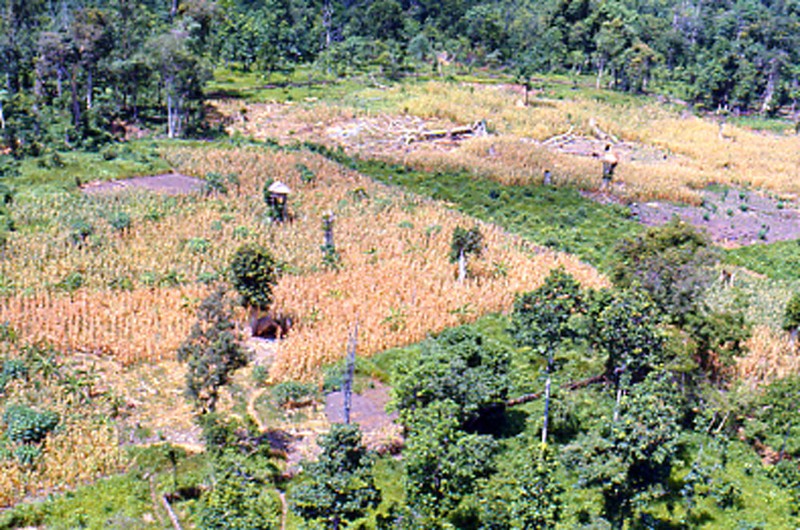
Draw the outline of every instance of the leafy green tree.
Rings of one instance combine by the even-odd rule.
[[[257,447],[253,450],[242,451],[238,448],[229,448],[213,458],[208,491],[204,493],[199,503],[198,516],[198,528],[205,530],[250,530],[254,529],[275,530],[281,528],[281,503],[273,486],[277,473],[277,468],[263,450]]]
[[[409,528],[440,528],[454,513],[463,499],[476,490],[479,479],[486,477],[494,470],[493,458],[498,444],[488,435],[468,434],[462,430],[458,415],[459,406],[449,400],[431,402],[427,407],[414,410],[407,418],[408,434],[404,451],[405,476]]]
[[[247,363],[247,357],[239,343],[232,317],[231,303],[227,300],[224,288],[219,288],[200,303],[197,313],[197,320],[188,336],[178,349],[178,357],[179,361],[188,363],[187,383],[187,394],[199,404],[202,413],[214,412],[219,395],[219,390],[228,383],[233,372]]]
[[[593,306],[590,312],[590,328],[589,335],[596,349],[607,354],[605,374],[618,388],[641,381],[653,368],[660,367],[665,359],[664,337],[660,328],[661,317],[650,300],[636,293],[628,291],[609,292],[599,304]]]
[[[483,528],[487,530],[541,530],[555,528],[561,519],[564,506],[563,496],[564,490],[555,476],[559,464],[554,455],[554,450],[543,445],[538,452],[534,449],[537,444],[531,441],[530,446],[514,454],[503,463],[505,469],[487,481],[481,493],[483,499],[481,519]]]
[[[241,303],[250,309],[254,317],[261,310],[267,310],[273,301],[273,290],[278,278],[278,271],[276,263],[271,254],[263,247],[253,244],[247,244],[238,248],[231,260],[230,269],[230,277],[232,285],[239,295]]]
[[[467,259],[469,255],[480,256],[482,252],[483,236],[478,225],[469,230],[459,226],[455,228],[452,236],[450,256],[451,263],[458,263],[458,280],[461,284],[466,279],[467,271]]]
[[[437,339],[430,339],[422,343],[422,353],[414,360],[398,368],[396,382],[393,389],[395,405],[404,421],[410,421],[416,412],[440,401],[447,400],[456,407],[455,417],[461,425],[472,425],[479,421],[482,415],[502,408],[509,391],[510,356],[506,348],[496,342],[484,337],[469,327],[460,327],[445,331]]]
[[[640,289],[647,293],[672,322],[681,327],[685,323],[690,314],[699,314],[704,310],[703,295],[713,277],[711,266],[718,261],[718,256],[711,246],[708,237],[687,223],[676,218],[662,227],[654,227],[647,230],[644,235],[627,238],[621,241],[614,252],[616,259],[612,264],[611,279],[619,287]]]
[[[191,49],[189,31],[184,27],[179,26],[151,38],[146,45],[153,70],[159,73],[167,110],[167,134],[169,138],[181,137],[193,120],[195,125],[202,120],[203,107],[201,103],[203,98],[202,90],[204,85],[211,77],[211,72],[201,57]]]
[[[310,463],[305,468],[302,481],[289,492],[289,504],[292,511],[307,520],[324,522],[325,528],[336,530],[366,515],[369,509],[374,508],[380,502],[381,496],[380,492],[375,486],[372,473],[373,457],[363,446],[359,427],[354,424],[334,424],[328,434],[321,437],[320,444],[322,451],[317,462]]]
[[[615,418],[600,423],[599,427],[581,435],[565,449],[571,464],[580,470],[580,484],[599,487],[603,496],[603,514],[614,528],[623,528],[641,515],[641,510],[668,491],[670,474],[679,449],[680,420],[682,407],[674,384],[665,373],[654,373],[640,383],[632,387],[623,395]]]
[[[558,268],[552,271],[541,287],[533,291],[517,296],[512,315],[512,333],[518,345],[529,347],[546,360],[545,404],[543,422],[542,443],[546,443],[549,417],[551,380],[554,367],[555,352],[567,341],[578,339],[579,333],[574,325],[574,317],[584,310],[581,289],[577,281],[562,269]]]

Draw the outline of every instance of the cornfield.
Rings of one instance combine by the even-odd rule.
[[[30,219],[44,218],[48,210],[58,205],[66,218],[77,216],[91,219],[98,228],[82,246],[63,235],[64,224],[52,223],[39,231],[16,233],[2,266],[8,294],[0,301],[0,321],[9,321],[26,341],[46,341],[64,350],[104,353],[125,364],[170,359],[193,323],[196,304],[211,290],[210,284],[225,277],[228,259],[244,241],[255,241],[271,249],[285,272],[276,289],[274,311],[293,315],[300,324],[281,345],[271,373],[273,380],[313,378],[321,365],[338,359],[344,351],[349,328],[360,322],[359,352],[366,356],[389,347],[418,341],[428,334],[511,306],[514,293],[535,288],[554,266],[562,266],[589,286],[604,285],[605,280],[592,268],[571,257],[532,247],[491,225],[480,225],[486,245],[484,254],[470,264],[472,278],[462,286],[455,280],[455,265],[448,262],[451,235],[456,226],[472,227],[474,221],[432,202],[376,183],[314,155],[282,152],[258,147],[236,148],[173,148],[164,155],[178,171],[199,177],[211,172],[235,173],[239,182],[225,195],[189,197],[154,203],[140,197],[92,199],[73,207],[68,203],[31,203],[18,214]],[[274,225],[266,221],[262,189],[267,179],[282,180],[294,190],[289,203],[294,222]],[[335,243],[342,262],[337,270],[326,269],[322,257],[322,216],[329,212],[335,213]],[[129,207],[133,221],[125,232],[117,232],[103,221],[103,209]],[[63,286],[74,271],[80,274],[80,284],[73,289]],[[315,175],[311,181],[301,179],[300,165]],[[117,279],[128,278],[128,284],[121,288]],[[155,207],[161,215],[145,217]]]

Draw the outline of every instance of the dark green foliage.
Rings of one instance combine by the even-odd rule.
[[[467,260],[470,255],[480,256],[482,251],[483,236],[478,225],[470,229],[465,229],[459,226],[455,228],[452,237],[450,253],[450,261],[458,264],[458,281],[463,282],[467,275]]]
[[[212,441],[214,449],[211,468],[208,480],[210,487],[202,496],[199,502],[197,521],[198,528],[205,530],[225,529],[244,530],[259,529],[268,530],[281,528],[281,504],[274,486],[278,470],[270,455],[270,447],[268,442],[262,442],[248,434],[243,439],[237,437],[232,426],[217,426],[228,432],[224,443],[220,439],[213,441],[206,438],[207,442]]]
[[[14,404],[7,406],[3,414],[2,421],[6,431],[5,435],[13,442],[27,444],[37,444],[43,441],[48,434],[58,425],[60,419],[57,413],[47,410],[40,412],[24,405]]]
[[[482,252],[483,237],[479,227],[477,225],[470,229],[466,229],[460,226],[455,228],[453,232],[449,258],[452,263],[457,262],[461,256],[471,255],[480,256]]]
[[[230,186],[234,186],[238,188],[239,184],[238,175],[231,173],[224,174],[216,172],[210,172],[205,175],[204,193],[209,194],[217,193],[223,195],[227,194]]]
[[[317,178],[315,173],[309,168],[304,164],[299,163],[295,167],[300,175],[301,180],[304,184],[311,185],[315,183]]]
[[[59,288],[69,292],[73,292],[81,288],[84,283],[84,279],[83,275],[79,272],[72,272],[63,278],[57,285]]]
[[[2,363],[2,371],[0,371],[0,382],[4,382],[17,379],[27,379],[30,370],[26,362],[22,359],[5,359]]]
[[[131,224],[131,218],[129,214],[121,211],[118,211],[113,213],[109,216],[108,221],[112,228],[117,231],[121,232],[125,232],[130,228]]]
[[[582,484],[599,487],[604,499],[604,515],[615,528],[622,528],[624,523],[633,519],[638,511],[664,494],[678,449],[679,423],[681,405],[677,400],[677,392],[672,382],[663,374],[651,376],[625,393],[620,401],[613,418],[606,418],[600,428],[579,436],[567,449],[571,464],[581,477]]]
[[[189,335],[178,349],[178,360],[188,363],[187,384],[187,394],[197,402],[203,412],[213,412],[215,408],[220,388],[226,384],[235,370],[247,364],[247,357],[239,343],[232,320],[232,311],[224,289],[220,288],[204,300],[198,308],[197,319]]]
[[[240,296],[243,304],[248,307],[265,310],[271,305],[273,298],[273,288],[277,281],[278,272],[275,260],[267,250],[257,245],[243,245],[238,249],[231,260],[230,269],[231,283]]]
[[[541,286],[536,290],[516,296],[512,317],[512,333],[518,345],[529,347],[546,358],[550,358],[553,352],[563,342],[578,339],[579,331],[576,327],[575,317],[584,311],[584,303],[580,285],[574,278],[560,268],[552,271]]]
[[[701,370],[710,376],[712,380],[718,381],[726,370],[735,364],[736,360],[746,354],[746,341],[751,337],[751,326],[745,319],[741,312],[712,312],[704,315],[690,317],[685,326],[688,331],[692,341],[691,345],[695,359]]]
[[[749,440],[768,447],[777,454],[779,459],[789,458],[794,459],[800,457],[800,376],[792,375],[772,382],[754,402],[750,416],[745,422],[745,432]]]
[[[524,529],[529,530],[554,528],[562,518],[564,489],[556,475],[560,465],[555,457],[553,449],[545,446],[536,451],[536,442],[529,440],[527,449],[510,455],[505,462],[507,469],[487,481],[481,493],[482,498],[486,500],[481,504],[483,528],[489,530]]]
[[[612,282],[623,288],[635,288],[643,290],[673,322],[681,326],[690,314],[700,313],[703,309],[703,295],[713,276],[710,268],[718,259],[707,237],[688,224],[676,218],[666,225],[648,229],[644,235],[625,239],[620,242],[614,252],[615,258],[611,273]]]
[[[322,451],[317,461],[310,463],[305,467],[303,481],[290,491],[289,502],[291,510],[305,519],[322,522],[326,528],[335,530],[366,515],[367,510],[375,507],[380,501],[381,495],[375,486],[372,473],[373,461],[372,455],[362,445],[360,428],[356,425],[334,424],[328,434],[321,437],[320,444]]]
[[[83,245],[86,241],[94,232],[94,228],[91,223],[83,219],[79,219],[72,222],[70,228],[70,237],[73,243],[77,245]]]
[[[14,450],[14,456],[18,462],[24,466],[31,466],[38,460],[41,455],[42,451],[41,447],[38,445],[23,444],[18,446]]]
[[[271,389],[272,399],[275,404],[279,407],[313,401],[316,397],[318,392],[316,384],[310,383],[302,383],[293,381],[290,381],[277,384]]]
[[[796,337],[798,330],[800,327],[800,293],[794,293],[787,304],[784,313],[782,325],[783,329],[792,332]]]
[[[628,291],[614,291],[601,303],[593,307],[589,335],[594,347],[606,353],[606,376],[617,383],[624,381],[634,383],[644,378],[653,368],[660,367],[664,361],[664,339],[659,327],[661,319],[652,303],[648,299]]]
[[[409,363],[397,368],[394,389],[394,404],[406,424],[412,416],[425,410],[429,405],[446,400],[454,406],[455,419],[462,425],[475,422],[484,414],[503,407],[509,388],[509,351],[500,344],[481,335],[469,327],[460,327],[443,332],[437,339],[430,339],[422,343],[422,354]]]
[[[497,448],[495,440],[486,435],[469,434],[462,430],[459,418],[459,406],[449,400],[438,400],[423,408],[417,409],[406,415],[406,424],[409,430],[404,451],[404,461],[406,469],[406,480],[405,484],[410,528],[438,528],[457,508],[464,497],[475,491],[479,479],[488,476],[494,469],[493,457]]]

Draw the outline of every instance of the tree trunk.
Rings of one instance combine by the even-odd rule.
[[[466,267],[466,257],[465,253],[463,249],[459,250],[458,267],[458,279],[459,283],[463,283],[466,277],[467,268]]]
[[[92,109],[93,101],[93,74],[91,68],[87,68],[87,86],[86,101],[88,110]]]
[[[598,63],[598,68],[596,82],[596,89],[600,89],[601,87],[602,79],[604,71],[605,61],[604,59],[600,59]]]
[[[6,128],[6,124],[4,116],[3,107],[2,101],[0,101],[0,130],[4,130]]]
[[[545,403],[543,417],[542,442],[543,445],[546,445],[547,441],[548,428],[549,418],[550,396],[551,388],[551,378],[549,374],[548,375],[545,386]]]
[[[168,115],[167,128],[168,138],[172,139],[174,138],[173,109],[173,105],[171,92],[167,91],[167,111]]]
[[[80,100],[78,95],[77,76],[77,68],[73,67],[70,84],[72,107],[73,123],[76,128],[80,127],[81,117],[81,111]]]

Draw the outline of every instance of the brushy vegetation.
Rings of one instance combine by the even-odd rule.
[[[729,262],[776,279],[785,280],[800,280],[800,239],[796,240],[778,242],[765,245],[754,245],[728,250],[726,260]]]

